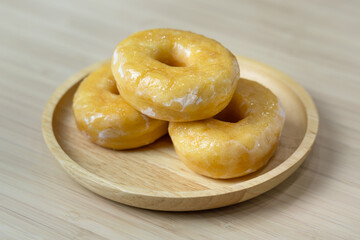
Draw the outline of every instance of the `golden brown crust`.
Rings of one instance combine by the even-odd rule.
[[[200,35],[190,32],[171,29],[154,29],[136,33],[119,43],[114,52],[112,62],[112,70],[119,87],[119,91],[127,102],[139,111],[153,118],[176,122],[191,121],[212,117],[226,107],[235,91],[239,75],[239,68],[235,56],[218,42]]]
[[[239,84],[232,100],[225,110],[220,113],[216,118],[231,120],[237,119],[237,122],[226,122],[213,118],[201,121],[182,123],[170,123],[169,128],[169,133],[178,155],[187,166],[200,174],[214,178],[230,178],[242,176],[255,171],[265,165],[276,149],[284,122],[285,116],[278,99],[270,90],[255,82],[243,79],[240,79]]]
[[[163,135],[167,133],[167,122],[152,119],[144,115],[137,111],[124,101],[118,93],[115,81],[111,72],[110,61],[92,73],[86,78],[82,82],[76,92],[73,99],[73,111],[78,129],[87,136],[93,142],[104,147],[115,149],[126,149],[138,147],[151,143]]]

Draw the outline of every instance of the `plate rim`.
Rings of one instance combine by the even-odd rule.
[[[269,181],[283,174],[288,170],[299,164],[293,171],[297,169],[310,151],[315,141],[318,132],[319,118],[317,109],[313,100],[309,94],[303,87],[290,77],[275,68],[251,59],[236,55],[237,59],[255,64],[264,69],[282,76],[279,80],[293,91],[294,94],[299,98],[305,109],[307,125],[304,137],[294,152],[283,162],[274,168],[267,172],[254,178],[245,181],[221,188],[208,189],[204,190],[171,192],[167,191],[151,190],[151,194],[145,191],[139,192],[133,191],[132,187],[126,189],[85,169],[75,161],[71,159],[63,149],[57,140],[53,128],[53,121],[54,114],[59,102],[66,93],[71,88],[92,71],[108,60],[101,61],[84,68],[71,76],[58,87],[53,93],[47,102],[42,115],[42,132],[45,142],[51,153],[69,175],[77,182],[84,186],[84,184],[78,181],[74,176],[80,174],[89,182],[94,182],[102,187],[115,190],[125,194],[137,196],[156,198],[169,198],[192,199],[225,195],[243,191],[264,183]],[[241,186],[245,182],[249,187]]]

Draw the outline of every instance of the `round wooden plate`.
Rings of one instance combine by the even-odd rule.
[[[318,129],[318,116],[316,108],[309,94],[298,84],[289,77],[270,67],[242,57],[238,57],[239,64],[241,69],[241,77],[259,82],[269,88],[279,97],[286,112],[286,121],[277,152],[265,167],[254,173],[243,177],[227,180],[216,180],[201,176],[188,169],[177,157],[169,137],[165,136],[148,146],[132,150],[120,151],[109,150],[96,145],[90,142],[77,130],[71,108],[73,95],[82,79],[99,66],[101,62],[86,68],[73,76],[65,82],[54,92],[46,106],[43,114],[42,125],[43,134],[48,147],[54,156],[65,170],[69,174],[79,183],[90,190],[102,196],[121,203],[147,209],[175,211],[185,211],[209,209],[230,205],[247,200],[265,192],[279,184],[295,171],[302,163],[313,145]]]

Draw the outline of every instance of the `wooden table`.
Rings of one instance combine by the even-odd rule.
[[[360,233],[360,78],[360,1],[249,1],[184,0],[180,1],[153,0],[122,1],[110,0],[18,1],[4,0],[0,2],[0,110],[0,239],[241,239],[360,239]],[[230,207],[214,210],[178,213],[149,211],[126,206],[104,199],[83,188],[69,177],[50,154],[44,142],[41,131],[41,115],[46,102],[54,90],[70,75],[93,62],[109,58],[115,45],[132,32],[156,27],[170,27],[190,30],[216,39],[237,54],[261,61],[281,70],[292,77],[310,92],[318,108],[320,117],[320,130],[313,151],[299,170],[281,185],[259,197]]]

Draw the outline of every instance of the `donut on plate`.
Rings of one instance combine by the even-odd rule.
[[[278,99],[271,91],[258,83],[240,78],[239,84],[229,105],[218,115],[214,118],[200,121],[169,124],[169,133],[174,145],[176,151],[181,160],[191,169],[200,174],[213,178],[224,179],[242,176],[253,172],[264,166],[275,151],[278,144],[281,131],[283,127],[285,116]]]
[[[142,114],[126,103],[118,92],[114,78],[111,71],[110,61],[100,67],[83,80],[74,95],[72,107],[77,127],[84,134],[93,142],[104,147],[114,149],[128,149],[143,146],[151,143],[160,137],[167,133],[167,129],[168,123],[163,121],[152,119]]]
[[[217,41],[205,37],[191,32],[171,29],[154,29],[135,33],[118,44],[113,54],[112,61],[112,70],[121,95],[133,107],[147,116],[158,119],[176,122],[193,121],[208,118],[214,116],[226,107],[230,101],[235,90],[239,77],[239,67],[235,56]]]

